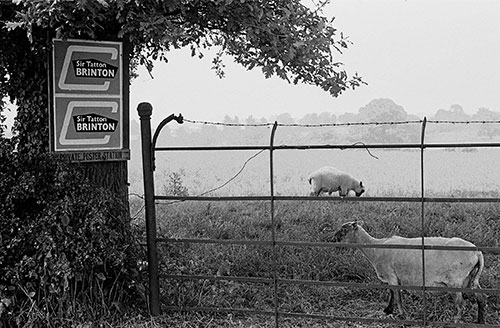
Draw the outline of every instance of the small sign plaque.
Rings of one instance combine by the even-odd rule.
[[[74,124],[75,132],[114,132],[118,124],[118,121],[110,118],[93,113],[89,114],[79,115],[73,116]]]

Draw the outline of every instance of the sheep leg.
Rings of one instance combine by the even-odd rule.
[[[484,315],[486,304],[486,295],[481,293],[475,293],[476,301],[478,305],[478,314],[477,323],[481,324],[485,324]]]
[[[394,293],[392,289],[389,289],[389,299],[387,307],[384,309],[384,313],[387,315],[393,314],[394,304]]]
[[[321,188],[317,190],[316,187],[313,187],[311,192],[310,195],[311,196],[320,196],[320,195],[322,191],[322,189]]]
[[[457,323],[461,320],[462,316],[463,307],[464,305],[464,301],[463,296],[461,292],[457,292],[455,295],[455,304],[457,313],[456,314],[454,318],[454,322]]]
[[[406,316],[405,311],[403,306],[403,302],[402,297],[401,290],[397,289],[399,290],[395,290],[395,299],[399,312],[400,316],[404,318]]]

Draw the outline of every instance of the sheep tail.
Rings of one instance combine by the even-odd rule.
[[[484,268],[484,258],[482,252],[478,251],[478,260],[474,267],[469,274],[469,283],[467,287],[472,288],[480,288],[479,281],[479,279],[481,275]]]

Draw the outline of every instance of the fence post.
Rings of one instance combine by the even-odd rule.
[[[144,188],[146,225],[148,260],[149,286],[150,315],[155,316],[160,315],[160,299],[159,284],[158,261],[156,239],[156,219],[154,197],[154,182],[152,156],[151,121],[152,107],[150,103],[144,102],[139,104],[137,109],[140,117],[141,125],[142,153]]]
[[[272,228],[271,232],[272,246],[272,257],[273,291],[274,304],[275,320],[275,327],[278,328],[279,326],[278,309],[278,301],[277,274],[277,263],[276,240],[276,226],[274,208],[274,163],[273,159],[274,143],[275,133],[278,125],[277,121],[275,121],[272,128],[270,139],[270,200],[270,208],[271,224]]]
[[[426,319],[426,312],[427,303],[426,305],[425,282],[425,227],[425,198],[424,175],[424,166],[425,132],[427,120],[425,116],[422,122],[421,137],[421,146],[420,144],[421,154],[420,162],[421,174],[421,232],[422,254],[422,284],[423,306],[423,324],[424,328],[427,324]]]

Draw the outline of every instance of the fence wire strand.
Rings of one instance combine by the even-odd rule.
[[[239,171],[223,184],[217,187],[213,188],[198,195],[198,197],[200,197],[210,193],[218,190],[224,187],[239,176],[243,171],[248,163],[253,159],[265,151],[267,149],[263,149],[249,157],[243,164]]]
[[[245,161],[237,173],[232,176],[232,177],[222,184],[218,186],[203,192],[195,196],[196,197],[202,197],[210,193],[221,189],[237,178],[244,170],[245,169],[247,164],[256,157],[265,151],[267,149],[263,149],[254,154],[245,160]],[[176,203],[182,202],[184,200],[175,200],[175,201],[156,203],[159,204],[166,205],[170,205]]]
[[[420,119],[418,120],[388,121],[355,122],[327,123],[281,123],[277,122],[277,126],[284,127],[303,127],[310,128],[331,127],[354,126],[386,125],[397,125],[416,124],[420,124],[424,121]],[[234,127],[272,127],[275,123],[271,122],[257,123],[234,123],[218,122],[198,120],[192,120],[184,118],[184,122],[195,124],[210,125]],[[427,120],[427,123],[438,124],[462,124],[466,125],[471,124],[499,124],[500,120],[468,120],[464,121],[454,120]]]
[[[415,124],[420,124],[423,120],[408,120],[406,121],[393,121],[371,122],[354,122],[332,123],[316,123],[312,124],[290,123],[281,123],[277,122],[277,126],[282,127],[307,127],[311,128],[326,127],[351,126],[378,125],[392,125]],[[233,123],[217,122],[196,120],[192,120],[184,118],[184,122],[195,124],[212,125],[220,126],[237,127],[272,127],[275,123],[268,122],[264,123]]]
[[[500,122],[500,120],[473,120],[463,121],[445,120],[427,120],[427,123],[442,124],[499,124]]]

